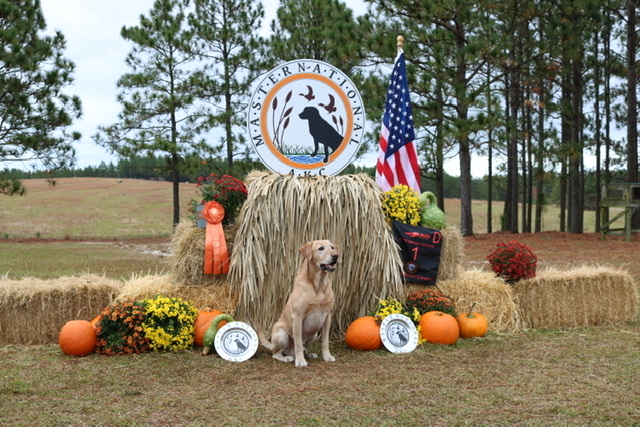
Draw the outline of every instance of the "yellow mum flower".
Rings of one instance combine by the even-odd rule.
[[[417,192],[405,185],[397,185],[382,194],[382,207],[387,223],[390,224],[394,220],[411,225],[419,225],[420,221],[420,205]]]
[[[198,311],[190,302],[186,302],[179,298],[159,297],[144,299],[142,303],[146,310],[146,316],[142,326],[143,331],[145,335],[150,341],[150,347],[157,350],[174,351],[183,350],[193,345],[195,322],[197,317]]]

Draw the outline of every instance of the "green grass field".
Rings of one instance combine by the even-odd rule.
[[[46,279],[86,272],[101,274],[118,279],[126,279],[135,274],[161,271],[166,267],[167,257],[157,255],[157,251],[165,251],[172,232],[172,186],[168,182],[103,178],[64,178],[56,180],[56,186],[51,186],[45,179],[25,180],[26,195],[22,197],[0,197],[0,273],[16,278],[31,276]],[[476,233],[485,233],[487,229],[487,202],[474,201],[472,207],[474,215],[474,229]],[[181,218],[189,220],[188,202],[199,195],[195,184],[180,184]],[[458,199],[445,199],[447,224],[460,224],[460,204]],[[558,230],[558,208],[546,207],[544,223],[545,230]],[[499,230],[503,203],[494,202],[492,218],[494,232]],[[585,229],[593,228],[594,212],[585,212]],[[16,240],[29,240],[30,244],[15,245]]]
[[[126,239],[169,237],[172,232],[172,185],[168,182],[103,178],[62,178],[56,180],[56,186],[50,186],[45,179],[24,180],[27,194],[22,197],[1,197],[0,202],[0,239],[16,238],[63,239]],[[487,201],[472,201],[474,233],[487,233]],[[188,218],[188,201],[199,196],[195,184],[180,184],[181,217]],[[543,231],[559,230],[559,207],[545,206],[542,223]],[[445,203],[446,219],[449,225],[460,224],[460,199],[446,199]],[[503,202],[494,202],[492,208],[492,231],[500,231]],[[587,210],[584,214],[584,232],[595,232],[595,213]]]
[[[27,191],[25,197],[2,197],[0,215],[0,238],[81,239],[122,239],[169,237],[172,232],[172,184],[168,182],[103,178],[62,178],[56,180],[56,186],[50,186],[45,179],[23,180]],[[181,204],[181,216],[188,217],[188,201],[199,196],[195,184],[182,184],[180,188]]]

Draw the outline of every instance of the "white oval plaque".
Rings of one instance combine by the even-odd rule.
[[[215,337],[214,344],[216,351],[224,360],[235,362],[242,362],[247,360],[255,354],[258,348],[259,342],[257,335],[254,329],[244,322],[234,321],[226,324],[220,328]]]
[[[413,351],[418,345],[418,335],[416,327],[408,316],[401,314],[391,314],[384,318],[381,324],[380,333],[383,344],[391,353],[408,353]]]

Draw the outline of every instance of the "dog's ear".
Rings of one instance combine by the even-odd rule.
[[[299,250],[300,252],[306,259],[311,260],[313,256],[313,252],[312,248],[313,244],[312,242],[308,242],[302,246]]]

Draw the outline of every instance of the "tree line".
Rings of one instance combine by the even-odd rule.
[[[123,158],[153,155],[163,159],[163,168],[174,183],[174,223],[179,220],[178,182],[203,159],[233,172],[235,163],[252,163],[243,127],[251,83],[261,74],[283,61],[304,58],[326,61],[349,75],[360,89],[371,123],[379,123],[399,33],[405,38],[404,48],[424,187],[433,189],[441,204],[445,194],[444,160],[457,156],[460,168],[461,227],[464,235],[474,234],[471,200],[481,198],[471,175],[471,158],[477,154],[489,157],[484,198],[489,202],[504,196],[504,229],[514,232],[540,231],[543,206],[554,191],[561,209],[560,230],[582,233],[584,210],[599,199],[602,186],[617,181],[638,182],[637,90],[637,6],[629,0],[569,0],[500,0],[419,2],[404,0],[366,0],[370,11],[359,17],[341,0],[281,0],[268,37],[259,36],[265,10],[259,0],[156,0],[147,14],[141,15],[139,25],[121,27],[121,36],[133,46],[125,61],[130,70],[118,79],[118,100],[122,107],[116,123],[100,126],[92,138]],[[64,57],[64,37],[59,31],[53,36],[44,35],[46,24],[37,0],[0,0],[0,149],[0,160],[39,158],[47,169],[69,166],[78,135],[67,131],[81,110],[80,100],[61,91],[72,82],[73,63]],[[376,150],[379,129],[371,130],[361,151]],[[595,156],[595,170],[586,169],[585,156]]]
[[[116,163],[110,162],[102,162],[97,166],[87,166],[83,168],[73,167],[60,168],[54,171],[42,170],[35,170],[11,169],[4,172],[5,178],[13,180],[38,179],[48,179],[53,184],[57,178],[80,178],[84,177],[95,178],[140,179],[172,182],[173,178],[166,168],[166,158],[151,155],[143,157],[139,156],[118,159]],[[182,183],[196,183],[199,177],[205,177],[212,173],[222,175],[228,172],[226,163],[221,160],[210,163],[203,159],[192,170],[183,172],[178,180]],[[540,198],[544,206],[548,204],[560,205],[560,182],[558,174],[550,173],[545,176],[545,194]],[[453,176],[445,172],[443,186],[443,198],[461,198],[460,176]],[[266,169],[260,162],[248,162],[240,161],[234,163],[234,168],[231,175],[243,180],[250,171]],[[489,193],[489,181],[486,176],[481,178],[472,178],[472,192],[478,200],[487,200]],[[506,176],[502,175],[493,178],[491,182],[494,201],[504,202],[506,198]],[[374,180],[375,174],[375,167],[363,167],[350,165],[339,174],[365,174]],[[596,194],[595,172],[587,172],[585,182],[586,194]],[[595,211],[599,205],[594,197],[587,197],[585,201],[585,209]],[[435,180],[427,178],[423,178],[423,190],[430,191],[435,190]],[[624,174],[620,172],[614,172],[614,178],[619,181],[624,180]]]

